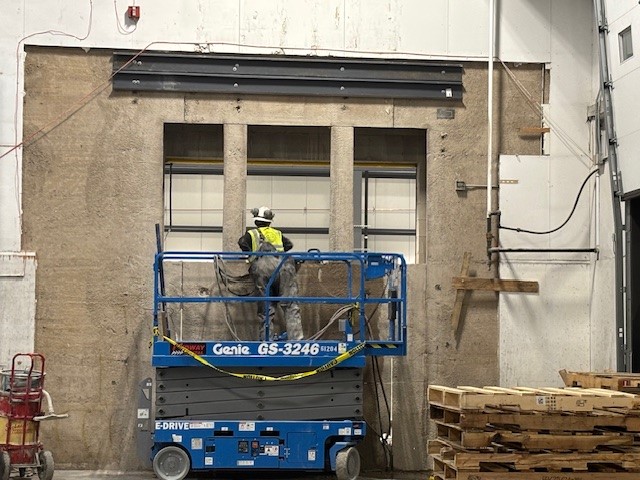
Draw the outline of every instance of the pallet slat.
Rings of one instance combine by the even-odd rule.
[[[507,428],[524,431],[538,431],[545,430],[561,432],[590,432],[597,429],[608,429],[631,433],[640,433],[640,416],[628,415],[611,411],[595,411],[588,414],[551,414],[536,412],[518,412],[512,413],[500,411],[492,412],[482,412],[454,410],[431,403],[429,410],[430,419],[457,426],[463,429],[483,429],[489,426],[496,428]]]
[[[466,410],[483,410],[487,408],[511,409],[519,411],[533,411],[588,412],[598,409],[616,408],[635,409],[640,403],[640,397],[632,394],[595,389],[579,389],[575,388],[559,389],[554,388],[536,389],[505,389],[498,387],[483,388],[473,387],[461,387],[455,388],[432,385],[427,388],[428,402],[453,409]]]
[[[610,452],[579,453],[574,452],[558,454],[554,453],[530,453],[526,452],[510,453],[495,453],[461,452],[456,453],[454,457],[454,466],[459,470],[479,470],[483,464],[500,464],[516,470],[530,470],[535,468],[553,470],[571,469],[576,470],[588,470],[589,466],[598,464],[615,465],[627,470],[640,472],[640,451],[626,453]]]
[[[433,477],[442,480],[539,480],[638,480],[638,474],[634,473],[616,472],[615,474],[609,473],[587,472],[563,472],[559,473],[549,472],[459,472],[454,476],[445,476],[444,472],[433,472]]]
[[[588,388],[596,388],[636,393],[640,392],[640,374],[622,372],[610,373],[588,372],[574,372],[561,369],[560,374],[566,386]]]
[[[634,444],[634,436],[610,432],[601,432],[596,434],[578,433],[559,433],[515,432],[497,428],[491,431],[473,431],[462,429],[456,425],[436,422],[438,438],[445,440],[450,444],[466,449],[487,449],[498,447],[532,451],[565,451],[590,452],[599,447],[614,446],[629,446]]]

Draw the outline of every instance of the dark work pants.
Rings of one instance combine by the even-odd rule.
[[[271,288],[271,296],[298,297],[295,263],[293,259],[287,258],[273,281]],[[260,295],[266,295],[266,291],[269,280],[280,263],[281,258],[273,256],[259,256],[252,262],[249,270],[254,280],[257,289]],[[296,301],[285,300],[278,302],[283,310],[287,331],[287,340],[302,340],[303,336],[299,305]],[[265,321],[264,302],[258,302],[258,316],[261,323],[261,339],[265,338],[263,333]],[[272,301],[269,306],[268,318],[271,326],[275,313],[275,305]]]

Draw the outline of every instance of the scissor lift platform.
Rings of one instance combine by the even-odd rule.
[[[152,364],[156,370],[155,381],[147,381],[148,390],[139,410],[139,428],[152,434],[151,456],[156,475],[163,480],[182,480],[190,471],[275,470],[334,471],[340,480],[357,478],[361,461],[355,447],[364,437],[362,370],[368,356],[405,355],[407,346],[406,299],[406,263],[400,254],[356,253],[260,253],[254,255],[277,255],[280,263],[267,287],[268,292],[283,263],[289,259],[305,264],[338,265],[343,273],[343,296],[327,296],[314,293],[295,297],[259,296],[254,295],[236,296],[221,291],[204,295],[188,295],[170,288],[165,278],[166,266],[180,264],[182,273],[187,264],[228,264],[247,261],[245,254],[222,252],[161,252],[156,255],[155,264]],[[268,311],[270,303],[298,302],[304,317],[305,305],[335,305],[345,313],[330,338],[317,338],[294,341],[244,339],[184,338],[181,332],[169,327],[167,312],[177,305],[182,309],[194,305],[219,303],[227,308],[240,304],[264,302],[264,311]],[[371,338],[370,311],[377,312],[377,326],[383,325],[384,338]],[[382,295],[373,295],[370,281],[385,287]],[[264,325],[265,338],[273,338],[268,325]]]

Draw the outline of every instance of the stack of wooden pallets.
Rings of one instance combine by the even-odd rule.
[[[428,452],[433,460],[433,477],[445,480],[623,480],[640,479],[640,396],[628,393],[601,389],[551,388],[538,389],[521,387],[515,388],[487,387],[483,388],[430,386],[428,390],[429,414],[437,429],[437,439],[429,441]]]

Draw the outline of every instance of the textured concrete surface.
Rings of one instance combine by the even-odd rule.
[[[223,227],[223,251],[234,251],[238,249],[237,240],[244,234],[246,213],[245,209],[246,197],[247,145],[247,125],[227,124],[224,127],[224,182]]]
[[[139,480],[154,479],[158,478],[151,472],[145,471],[140,472],[136,471],[125,472],[119,471],[66,470],[55,472],[54,480],[110,480],[116,478],[122,480]],[[228,479],[238,480],[242,479],[261,480],[336,480],[335,475],[298,474],[293,473],[285,474],[280,473],[274,474],[267,474],[265,473],[257,475],[252,473],[250,474],[229,476],[220,474],[214,477],[210,476],[200,476],[196,474],[189,475],[185,480],[190,480],[209,479],[214,478],[222,480]],[[427,474],[424,472],[367,472],[357,478],[360,480],[385,480],[389,479],[408,480],[424,480]],[[11,478],[20,478],[13,475]]]
[[[331,194],[330,241],[331,250],[340,251],[352,251],[354,247],[353,220],[353,179],[354,151],[354,128],[341,126],[332,128],[331,135],[331,151],[330,174],[332,179],[330,188]]]
[[[152,263],[155,250],[154,225],[163,219],[163,122],[250,125],[310,125],[351,127],[420,128],[428,130],[426,177],[416,183],[426,186],[426,214],[423,227],[426,262],[409,269],[410,354],[405,358],[380,360],[381,376],[389,394],[393,383],[393,441],[395,468],[421,471],[427,467],[426,440],[433,433],[427,420],[426,385],[484,385],[498,382],[497,296],[493,293],[469,293],[458,333],[452,331],[450,316],[455,296],[450,279],[459,273],[464,251],[472,252],[471,272],[483,277],[492,274],[485,263],[486,191],[480,188],[461,195],[454,190],[455,179],[478,185],[486,182],[486,66],[465,63],[463,102],[445,105],[456,109],[454,120],[437,119],[438,101],[310,98],[273,98],[115,92],[110,90],[111,58],[109,51],[28,47],[25,71],[25,138],[74,106],[75,114],[24,149],[24,248],[37,253],[36,296],[36,349],[47,356],[47,389],[52,393],[57,412],[69,412],[71,418],[42,426],[43,440],[61,468],[126,470],[140,467],[135,454],[135,404],[138,381],[151,375],[149,352],[152,294]],[[519,127],[539,125],[539,120],[499,69],[496,73],[496,152],[512,154],[538,154],[540,139],[518,136]],[[534,95],[540,95],[542,69],[537,65],[514,68],[519,79]],[[383,405],[379,426],[375,395],[366,399],[365,409],[373,428],[386,431],[388,420]],[[370,438],[360,449],[367,462],[384,463],[379,441]],[[105,85],[85,105],[77,105],[77,101],[100,85]],[[335,205],[334,216],[344,211]]]

